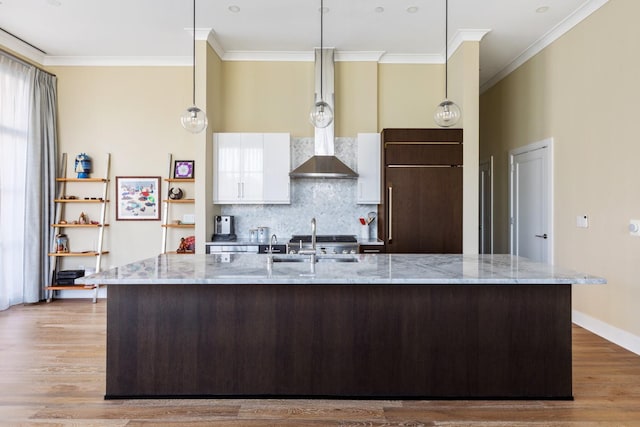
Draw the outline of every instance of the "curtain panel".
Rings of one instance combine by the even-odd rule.
[[[16,304],[37,302],[45,297],[44,288],[50,281],[50,261],[47,255],[52,241],[53,197],[55,190],[57,147],[57,106],[56,77],[0,52],[0,157],[3,162],[0,171],[0,311]]]

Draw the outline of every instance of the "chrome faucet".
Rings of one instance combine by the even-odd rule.
[[[273,245],[278,243],[277,242],[277,238],[275,234],[274,233],[271,237],[268,248],[267,255],[268,253],[267,262],[267,268],[270,273],[273,265]]]
[[[304,255],[310,255],[310,262],[312,266],[312,271],[315,272],[316,254],[316,229],[317,229],[315,216],[311,221],[312,234],[311,235],[311,249],[302,249],[298,251],[299,254]]]
[[[273,253],[273,245],[277,245],[277,236],[274,234],[272,234],[269,244],[268,249],[268,253],[271,254]]]

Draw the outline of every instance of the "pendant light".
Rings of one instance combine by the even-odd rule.
[[[437,125],[441,127],[450,127],[456,124],[460,118],[461,112],[459,106],[448,99],[448,0],[445,0],[445,98],[437,107],[434,115],[434,119]]]
[[[319,100],[316,101],[310,114],[310,122],[317,128],[324,128],[330,125],[333,120],[333,112],[329,104],[324,101],[323,84],[323,17],[325,12],[323,0],[320,1],[320,25],[321,29],[320,34],[320,89]]]
[[[181,125],[188,131],[194,133],[198,133],[204,130],[208,126],[208,121],[205,112],[196,106],[195,99],[195,81],[196,77],[195,69],[196,41],[195,36],[196,4],[196,0],[193,0],[193,43],[192,47],[193,49],[192,54],[193,58],[192,69],[192,106],[186,109],[181,116]]]

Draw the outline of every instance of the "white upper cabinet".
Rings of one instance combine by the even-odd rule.
[[[290,160],[290,135],[286,133],[215,133],[214,138],[214,204],[290,204],[289,178]]]
[[[357,139],[358,152],[357,155],[357,166],[358,178],[357,201],[358,204],[380,204],[381,190],[381,143],[380,134],[376,133],[359,133]]]

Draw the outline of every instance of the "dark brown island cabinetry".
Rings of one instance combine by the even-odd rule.
[[[384,240],[387,252],[392,253],[462,253],[462,243],[463,129],[384,129],[382,133],[383,151],[383,202],[378,208],[378,236]]]

